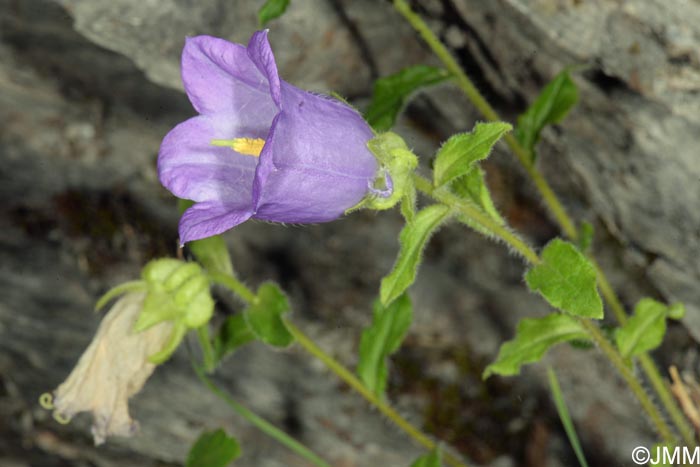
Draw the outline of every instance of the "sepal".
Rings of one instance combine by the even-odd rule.
[[[352,208],[348,212],[361,208],[380,210],[390,209],[403,200],[405,196],[412,197],[413,183],[413,174],[418,165],[418,158],[407,146],[404,140],[395,133],[389,132],[378,135],[369,141],[367,145],[376,158],[380,167],[374,183],[370,188],[369,193],[362,201]]]

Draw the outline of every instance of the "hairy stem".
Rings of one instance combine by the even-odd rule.
[[[655,363],[648,354],[642,354],[638,356],[639,363],[646,375],[649,382],[657,394],[661,402],[682,438],[685,445],[692,448],[698,444],[694,436],[694,429],[689,425],[687,420],[681,410],[678,406],[665,381],[661,375]]]
[[[465,203],[463,199],[444,189],[434,189],[430,181],[415,173],[414,178],[414,184],[418,190],[440,202],[455,209],[465,216],[472,219],[477,222],[492,233],[497,238],[501,239],[526,259],[529,263],[538,264],[540,261],[538,254],[524,241],[509,229],[498,223],[479,209],[469,204]]]
[[[244,301],[248,303],[252,303],[257,299],[255,293],[244,284],[233,276],[219,272],[210,272],[209,277],[212,282],[219,284],[227,288],[237,295]]]
[[[436,36],[419,15],[415,14],[405,0],[394,0],[395,8],[412,26],[420,35],[454,77],[457,85],[482,115],[489,121],[502,121],[498,114],[482,95],[452,55]],[[529,153],[512,134],[506,134],[504,140],[534,183],[547,207],[565,235],[572,241],[577,241],[579,234],[574,222],[542,174],[533,163]],[[693,430],[683,415],[666,385],[657,367],[647,354],[642,354],[639,358],[642,368],[658,395],[661,402],[688,446],[696,446],[691,434]],[[593,261],[597,273],[600,290],[609,308],[620,324],[624,324],[627,315],[623,306],[611,286],[605,274],[597,263]]]
[[[418,443],[429,450],[435,449],[436,444],[432,439],[410,423],[388,404],[380,399],[371,391],[351,372],[325,352],[292,323],[286,322],[288,329],[302,347],[311,354],[320,360],[335,374],[345,382],[371,404]],[[443,455],[445,463],[454,467],[467,467],[464,463],[446,451]]]
[[[285,321],[286,327],[296,340],[305,350],[325,364],[330,370],[344,381],[353,389],[385,415],[396,425],[421,445],[431,450],[438,445],[399,414],[385,402],[381,400],[365,387],[363,383],[348,370],[319,347],[297,327],[289,321]],[[228,288],[246,302],[251,303],[255,298],[255,294],[236,278],[223,274],[211,274],[212,280]],[[469,467],[450,453],[444,453],[444,459],[447,464],[453,467]]]
[[[530,264],[537,264],[542,261],[535,251],[522,240],[510,231],[494,221],[488,216],[455,195],[440,189],[433,189],[431,184],[427,179],[415,174],[414,181],[417,189],[453,209],[457,209],[464,215],[470,218],[483,226],[522,255]],[[627,366],[618,352],[600,332],[596,324],[587,319],[578,319],[583,324],[592,340],[597,344],[607,358],[620,373],[636,397],[656,428],[660,436],[666,443],[675,439],[672,433],[658,409],[643,389],[639,381]]]
[[[579,321],[586,330],[591,338],[606,356],[627,383],[629,387],[649,416],[652,422],[656,428],[662,440],[667,443],[675,443],[675,437],[666,423],[658,409],[646,392],[639,381],[635,376],[632,370],[626,363],[622,357],[612,344],[604,337],[597,325],[590,320],[586,319],[579,319]]]

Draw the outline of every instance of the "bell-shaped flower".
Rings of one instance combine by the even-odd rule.
[[[187,39],[182,56],[182,77],[187,95],[199,115],[176,126],[163,140],[158,157],[158,172],[162,184],[178,197],[196,201],[181,217],[179,229],[181,243],[219,234],[251,218],[288,223],[314,223],[334,220],[364,199],[366,195],[389,196],[372,188],[379,171],[377,161],[366,145],[373,136],[371,128],[354,109],[334,99],[302,90],[280,79],[266,31],[259,31],[252,36],[247,47],[217,38],[202,36]]]
[[[138,423],[131,418],[128,408],[128,400],[141,389],[156,367],[148,358],[161,350],[171,338],[173,327],[171,322],[162,322],[141,332],[134,331],[134,326],[141,311],[146,297],[146,292],[131,292],[121,297],[104,317],[92,341],[67,379],[53,393],[42,396],[42,406],[54,410],[54,417],[59,421],[67,423],[76,413],[90,411],[93,415],[92,434],[96,445],[103,443],[108,435],[131,436],[138,430]]]

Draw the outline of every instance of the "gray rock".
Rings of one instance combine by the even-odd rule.
[[[0,419],[0,465],[177,465],[202,429],[223,426],[242,441],[245,453],[240,465],[303,465],[298,459],[240,419],[200,386],[189,368],[186,348],[159,370],[133,402],[132,413],[141,423],[141,436],[91,448],[86,416],[63,428],[36,406],[37,396],[59,384],[88,342],[99,318],[89,313],[95,299],[110,286],[137,276],[141,265],[152,257],[175,254],[177,214],[169,194],[158,187],[154,165],[160,138],[175,124],[193,113],[181,90],[178,61],[185,35],[213,34],[244,43],[255,28],[255,2],[112,0],[0,0],[0,241]],[[644,293],[685,300],[690,310],[685,322],[697,339],[700,335],[698,281],[700,171],[694,142],[698,134],[698,6],[691,2],[442,1],[425,2],[425,12],[505,117],[512,119],[562,66],[584,62],[592,67],[577,76],[582,102],[562,126],[545,131],[540,153],[541,165],[573,214],[597,222],[601,261],[629,305]],[[544,302],[524,289],[521,262],[496,245],[453,225],[434,237],[413,292],[416,320],[411,335],[393,362],[389,398],[410,419],[455,446],[479,464],[518,465],[527,462],[569,465],[574,461],[549,400],[543,364],[527,369],[519,379],[481,381],[481,372],[522,318],[546,313]],[[393,263],[400,220],[396,214],[359,213],[332,224],[297,228],[248,223],[227,234],[238,272],[250,285],[273,278],[290,293],[298,324],[349,368],[356,364],[360,328],[368,324],[379,281]],[[255,345],[228,360],[216,379],[240,401],[286,429],[337,465],[407,465],[421,452],[301,349],[280,353]],[[415,63],[437,63],[387,3],[341,0],[294,2],[285,16],[272,24],[271,38],[282,76],[294,84],[319,91],[334,90],[362,101],[370,95],[372,79]],[[625,463],[634,444],[651,446],[654,437],[612,369],[596,354],[562,347],[548,357],[558,374],[591,464]],[[468,129],[478,117],[457,91],[445,84],[422,95],[411,104],[397,127],[415,149],[427,157],[448,134]],[[514,226],[539,245],[557,234],[532,189],[510,157],[499,149],[486,166],[497,203]],[[221,299],[221,311],[241,305]]]

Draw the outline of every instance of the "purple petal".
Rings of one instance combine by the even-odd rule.
[[[268,30],[255,32],[248,43],[247,52],[249,57],[255,64],[260,72],[265,75],[269,83],[269,91],[274,102],[279,106],[280,104],[280,80],[274,56],[267,36]]]
[[[270,88],[274,82],[269,83],[266,74],[262,74],[257,63],[252,60],[247,49],[239,44],[234,44],[222,39],[206,36],[197,36],[186,40],[182,58],[182,78],[188,97],[197,111],[202,114],[210,114],[216,112],[245,112],[253,114],[261,111],[272,118],[277,109],[270,95]],[[274,76],[278,83],[278,79],[275,68]]]
[[[365,145],[373,135],[371,129],[354,110],[330,99],[305,92],[282,81],[282,110],[274,121],[255,176],[254,195],[256,210],[255,218],[291,223],[322,222],[336,219],[366,196],[377,169],[377,162]]]
[[[200,116],[192,118],[178,125],[164,138],[159,152],[158,165],[159,178],[163,185],[178,197],[199,202],[206,201],[216,201],[220,203],[252,206],[252,187],[258,158],[237,153],[230,148],[210,145],[212,139],[231,139],[237,137],[266,138],[268,127],[249,127],[239,120],[241,116],[228,114],[218,114],[214,116]]]
[[[196,204],[185,211],[180,220],[179,227],[180,243],[183,245],[188,242],[220,234],[249,219],[252,215],[252,211],[249,206],[224,205],[214,202],[207,202]]]

